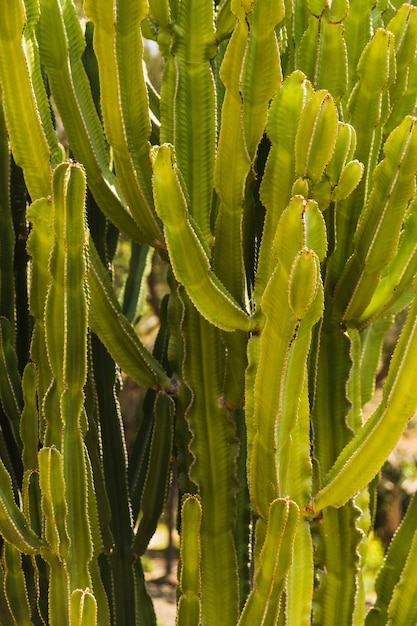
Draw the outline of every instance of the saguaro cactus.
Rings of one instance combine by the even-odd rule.
[[[375,513],[376,476],[417,407],[417,198],[417,128],[414,110],[417,99],[417,8],[397,1],[171,0],[17,0],[3,4],[0,25],[0,453],[0,620],[2,624],[156,625],[154,608],[145,586],[141,558],[156,528],[165,502],[173,462],[178,473],[180,552],[177,623],[195,625],[409,624],[417,622],[416,577],[410,574],[416,547],[415,497],[390,547],[376,582],[377,600],[366,610],[362,570]],[[146,258],[155,251],[168,267],[169,296],[162,302],[160,330],[152,354],[142,344],[132,323]],[[390,364],[380,403],[366,422],[361,408],[372,396],[383,338],[396,313],[408,307],[408,315]],[[127,452],[118,399],[121,370],[147,390],[135,439]],[[122,306],[113,285],[112,263],[120,233],[132,245],[129,286]],[[143,61],[143,37],[155,41],[165,62],[160,94],[150,84]]]

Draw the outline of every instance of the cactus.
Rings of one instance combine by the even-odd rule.
[[[352,0],[200,0],[101,0],[16,0],[3,5],[0,26],[0,340],[0,608],[2,624],[121,624],[156,625],[155,610],[146,589],[141,558],[157,526],[169,488],[172,462],[178,471],[180,548],[177,625],[315,624],[370,625],[417,622],[412,560],[416,546],[415,498],[391,544],[377,579],[375,605],[366,613],[362,571],[374,518],[375,477],[417,408],[417,310],[416,197],[417,9],[412,3]],[[153,252],[168,266],[169,295],[162,303],[158,337],[152,353],[143,345],[133,325],[139,295]],[[383,337],[395,314],[408,307],[407,319],[393,355],[379,405],[365,423],[361,410],[372,394]],[[128,451],[118,403],[121,370],[146,390],[138,432]],[[131,247],[130,273],[123,303],[117,297],[111,267],[120,235]],[[155,41],[165,62],[160,94],[150,84],[143,62],[144,37]]]

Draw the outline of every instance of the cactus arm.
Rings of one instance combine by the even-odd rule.
[[[10,476],[5,467],[2,461],[0,461],[0,485],[1,489],[0,496],[0,531],[5,540],[12,544],[21,552],[25,554],[35,554],[41,551],[42,545],[40,540],[30,527],[28,521],[25,516],[15,503]]]
[[[414,299],[392,360],[387,381],[384,387],[383,399],[373,414],[352,440],[343,450],[325,478],[323,485],[314,500],[315,510],[320,510],[329,505],[340,506],[368,483],[377,472],[398,439],[404,427],[416,408],[417,398],[414,380],[411,374],[413,361],[416,357],[417,341],[417,330],[416,326],[417,304]]]
[[[237,490],[236,469],[237,445],[235,424],[230,418],[221,398],[224,364],[223,348],[218,335],[218,330],[199,315],[184,292],[180,294],[185,308],[181,329],[185,343],[183,369],[184,382],[191,389],[192,399],[185,416],[191,433],[190,450],[194,457],[190,470],[190,478],[199,488],[203,513],[201,529],[201,551],[205,566],[202,570],[202,623],[219,623],[236,626],[239,603],[236,552],[233,536],[236,522],[236,494]]]
[[[69,626],[69,595],[70,597],[68,571],[65,563],[54,555],[46,556],[50,570],[50,576],[48,596],[49,617],[51,626]]]
[[[387,25],[387,29],[395,35],[395,44],[397,64],[396,78],[390,89],[391,111],[385,127],[385,133],[391,132],[402,120],[407,115],[413,114],[416,103],[416,94],[413,88],[416,82],[417,77],[415,57],[417,38],[417,14],[416,7],[409,4],[403,4]]]
[[[174,144],[179,167],[182,173],[189,196],[189,207],[190,213],[201,230],[204,241],[210,244],[212,240],[210,217],[212,205],[216,131],[215,118],[215,98],[214,79],[210,63],[216,54],[217,44],[215,39],[213,3],[206,2],[196,11],[191,0],[184,0],[180,5],[176,20],[171,49],[175,59],[176,75],[176,85],[174,109],[175,128],[174,133]]]
[[[45,323],[48,355],[54,378],[70,386],[70,391],[82,388],[86,378],[86,347],[87,299],[85,283],[87,271],[86,262],[86,230],[84,214],[84,207],[86,188],[85,176],[82,168],[74,164],[64,163],[55,169],[53,177],[53,200],[55,208],[55,241],[51,254],[49,268],[52,279],[46,296],[45,309]]]
[[[224,87],[224,96],[221,110],[220,133],[215,165],[214,184],[219,200],[215,228],[214,268],[217,274],[235,299],[241,303],[243,299],[243,267],[241,230],[245,183],[250,169],[250,157],[247,150],[242,125],[242,97],[240,91],[240,77],[247,43],[248,25],[246,21],[244,8],[233,2],[231,8],[237,19],[236,24],[224,55],[219,72],[221,82]]]
[[[8,604],[14,619],[14,623],[24,626],[30,626],[31,622],[30,609],[26,587],[25,579],[22,567],[22,556],[19,551],[12,545],[6,542],[3,548],[5,568],[4,586]]]
[[[345,39],[348,57],[348,88],[346,94],[345,100],[351,92],[353,87],[357,80],[357,68],[358,62],[363,51],[369,40],[370,34],[372,32],[371,17],[371,12],[375,4],[373,0],[350,0],[349,5],[349,11],[344,21],[345,31]]]
[[[102,3],[87,2],[85,9],[87,14],[94,23],[94,46],[99,67],[101,100],[106,137],[113,150],[113,157],[118,180],[124,195],[134,217],[144,232],[146,241],[162,240],[162,233],[153,206],[151,183],[151,170],[149,156],[149,138],[151,131],[148,110],[149,106],[143,74],[142,63],[142,46],[140,32],[140,24],[145,16],[143,3],[115,3],[110,0]],[[121,106],[114,106],[114,102],[119,102]],[[129,90],[128,85],[135,86]]]
[[[340,509],[327,508],[320,526],[320,530],[312,529],[313,537],[320,532],[317,541],[321,544],[315,556],[316,567],[320,570],[320,583],[313,597],[313,623],[318,621],[325,626],[331,626],[337,622],[344,626],[352,626],[355,609],[355,602],[357,595],[357,579],[359,563],[358,548],[363,535],[356,527],[359,511],[350,501],[346,506]]]
[[[3,106],[0,106],[0,187],[2,190],[0,197],[0,247],[2,251],[0,266],[0,282],[1,286],[0,295],[0,316],[5,316],[13,325],[15,318],[15,297],[14,293],[15,281],[13,268],[14,262],[14,234],[10,193],[9,185],[10,163],[10,151],[6,125],[4,117]]]
[[[321,316],[323,304],[322,288],[319,273],[319,262],[315,252],[305,247],[311,241],[309,231],[314,221],[306,217],[310,212],[319,211],[314,201],[308,202],[300,196],[295,196],[280,218],[274,243],[274,250],[278,258],[278,264],[270,279],[261,301],[261,306],[265,321],[260,340],[258,366],[254,381],[253,415],[248,415],[249,483],[252,501],[258,513],[265,519],[270,502],[279,494],[283,496],[282,486],[278,481],[285,476],[286,460],[282,459],[282,476],[279,470],[280,456],[276,452],[282,445],[281,454],[288,442],[285,426],[280,427],[280,422],[292,430],[298,409],[292,404],[299,399],[303,385],[303,377],[298,374],[304,368],[310,341],[310,331],[312,326]],[[322,255],[325,249],[325,236],[324,225],[321,221],[321,239],[319,235],[320,227],[316,229],[316,247]],[[260,476],[269,476],[268,481],[256,479]],[[285,389],[292,389],[287,397]],[[270,389],[266,394],[264,384]]]
[[[339,14],[333,15],[335,3],[325,11],[318,15],[310,15],[307,29],[304,33],[300,45],[298,59],[298,66],[307,76],[317,89],[327,89],[338,102],[345,93],[347,86],[347,53],[344,38],[344,31],[343,22],[348,10],[347,3],[343,2],[344,6],[342,6]]]
[[[131,323],[135,323],[143,314],[146,300],[146,281],[151,271],[152,256],[153,250],[145,244],[138,244],[132,241],[128,276],[126,280],[123,296],[122,312]]]
[[[308,485],[311,481],[311,469],[308,459],[308,441],[305,437],[305,427],[300,424],[301,420],[306,420],[305,393],[305,382],[299,373],[306,367],[306,362],[311,342],[311,329],[320,318],[323,310],[323,292],[319,282],[316,294],[305,317],[300,321],[297,336],[290,348],[284,375],[282,394],[279,409],[277,428],[278,481],[281,495],[289,494],[291,498],[301,505]],[[297,460],[301,465],[303,471],[297,476],[292,466]],[[298,483],[302,475],[303,479],[303,485]]]
[[[415,517],[417,509],[417,499],[414,495],[402,521],[388,548],[384,562],[378,574],[375,585],[377,599],[375,604],[366,617],[365,626],[381,626],[396,620],[400,623],[412,622],[416,620],[415,613],[415,601],[414,578],[411,573],[412,562],[415,557],[416,546],[415,527]],[[406,611],[414,608],[414,616]],[[401,610],[406,612],[401,614]]]
[[[33,200],[48,195],[50,186],[50,153],[48,144],[37,107],[22,40],[22,34],[25,24],[24,3],[20,0],[5,7],[0,30],[0,79],[2,84],[4,112],[11,139],[11,145],[16,161],[24,170],[26,183],[30,194]]]
[[[66,489],[64,477],[64,471],[62,454],[56,448],[42,448],[39,453],[39,483],[42,496],[41,501],[42,513],[45,525],[44,532],[45,539],[49,545],[50,549],[58,559],[62,560],[67,557],[69,545],[69,539],[66,527],[67,506],[65,496]]]
[[[93,468],[93,464],[90,457],[92,446],[88,446],[87,440],[84,452],[87,486],[87,499],[88,517],[91,529],[92,551],[92,558],[88,565],[89,572],[92,584],[90,590],[94,597],[96,602],[98,619],[98,624],[105,626],[109,626],[111,621],[109,602],[100,569],[99,562],[99,558],[102,553],[106,551],[107,547],[111,540],[111,534],[109,528],[109,506],[106,494],[100,493],[104,488],[103,484],[102,466]]]
[[[178,161],[189,195],[189,210],[201,231],[204,241],[209,245],[212,240],[210,218],[212,207],[213,183],[216,134],[215,113],[216,101],[214,80],[211,63],[216,54],[217,46],[214,28],[214,8],[212,3],[206,3],[195,12],[188,0],[180,5],[177,11],[169,11],[168,5],[159,7],[150,7],[158,28],[158,41],[162,55],[166,58],[166,62],[161,91],[161,141],[172,143],[175,147]]]
[[[314,569],[313,560],[313,541],[310,529],[310,524],[304,520],[301,520],[297,528],[294,540],[294,546],[293,561],[289,570],[286,591],[287,595],[286,602],[286,614],[291,623],[296,623],[300,626],[309,626],[311,623],[311,618],[313,598]]]
[[[260,190],[261,200],[266,209],[266,214],[259,257],[255,286],[255,298],[258,304],[275,264],[274,258],[271,252],[272,244],[280,216],[287,206],[291,197],[292,184],[295,178],[295,142],[300,114],[306,102],[312,96],[312,87],[303,73],[297,71],[286,78],[271,105],[268,115],[266,130],[272,145],[268,158]]]
[[[179,282],[184,285],[188,294],[196,307],[206,319],[223,330],[231,331],[237,329],[249,331],[251,327],[256,325],[238,305],[220,282],[211,269],[208,256],[198,236],[186,214],[187,208],[185,199],[176,169],[171,148],[166,145],[159,147],[154,163],[154,185],[156,208],[164,224],[165,237],[174,274]]]
[[[371,176],[378,159],[383,125],[386,119],[388,90],[394,79],[395,71],[395,61],[394,38],[392,34],[382,29],[378,29],[363,51],[358,63],[358,80],[352,91],[347,105],[348,113],[348,121],[355,127],[358,139],[356,157],[365,164],[365,174],[363,184],[358,192],[356,200],[358,208],[370,192]],[[357,208],[352,215],[352,225],[358,220]]]
[[[22,455],[22,459],[24,470],[36,470],[38,465],[39,426],[39,419],[37,406],[36,387],[36,379],[37,373],[35,364],[29,362],[24,369],[22,380],[22,388],[24,405],[21,416],[20,425],[20,434],[23,446]]]
[[[400,230],[408,203],[414,194],[415,176],[417,170],[416,147],[417,136],[415,118],[407,117],[391,134],[384,147],[385,158],[375,170],[373,177],[373,188],[368,203],[360,220],[354,240],[354,252],[339,280],[335,293],[335,300],[345,319],[349,324],[359,319],[362,313],[370,301],[375,290],[380,273],[386,264],[394,258],[398,245]]]
[[[416,202],[413,201],[408,210],[408,214],[404,223],[396,256],[381,272],[381,277],[370,302],[361,316],[360,321],[364,326],[373,320],[389,314],[398,302],[400,306],[404,298],[408,298],[413,279],[417,269],[417,248],[416,243],[417,219]]]
[[[256,151],[264,130],[267,114],[268,105],[279,89],[282,78],[279,53],[275,29],[285,20],[285,6],[283,0],[270,0],[264,3],[257,0],[252,6],[247,18],[249,26],[249,37],[248,46],[245,52],[243,66],[238,76],[243,104],[242,119],[246,146],[252,163],[256,155]],[[268,57],[268,64],[262,61]]]
[[[215,229],[214,268],[217,275],[235,299],[242,304],[245,300],[242,224],[247,200],[245,189],[250,179],[250,166],[255,160],[257,147],[263,132],[269,101],[275,94],[281,81],[281,72],[274,26],[284,19],[284,8],[282,2],[254,3],[247,17],[244,9],[234,2],[229,6],[237,21],[220,67],[220,81],[224,94],[221,109],[221,122],[218,148],[215,167],[215,185],[218,201]],[[222,336],[227,349],[227,359],[224,390],[226,401],[230,407],[239,407],[243,404],[244,388],[243,372],[246,366],[246,349],[247,339],[242,332]],[[266,55],[272,60],[267,65],[259,62],[260,55]],[[248,42],[248,27],[251,34]]]
[[[253,415],[249,415],[247,406],[248,432],[248,468],[249,472],[248,479],[252,503],[257,513],[265,519],[270,502],[276,498],[279,492],[275,449],[276,445],[275,422],[280,396],[280,385],[272,384],[268,394],[264,394],[264,384],[273,377],[275,382],[278,371],[280,381],[288,358],[288,353],[293,337],[297,331],[297,319],[289,308],[287,292],[288,286],[288,276],[280,264],[273,273],[262,298],[261,305],[266,322],[260,338],[259,357],[254,380],[253,398]],[[249,341],[258,343],[255,337]],[[260,481],[260,476],[269,477]]]
[[[70,602],[70,626],[95,626],[100,622],[97,622],[97,604],[94,596],[87,590],[76,589],[72,592]]]
[[[299,624],[299,626],[309,626],[311,618],[313,591],[313,540],[309,522],[301,518],[294,539],[294,546],[293,561],[288,574],[286,593],[286,612],[289,623]],[[290,464],[285,471],[281,468],[281,474],[285,479],[281,478],[282,493],[288,493],[292,499],[300,506],[311,493],[312,487],[312,466],[309,449],[310,443],[310,412],[307,383],[307,369],[305,369],[303,388],[301,392],[296,421],[291,432],[291,448]]]
[[[148,463],[148,471],[146,475],[141,498],[141,506],[138,518],[138,526],[133,543],[134,553],[140,556],[145,552],[149,542],[156,530],[159,519],[162,513],[168,489],[169,481],[171,456],[173,443],[174,425],[174,411],[173,400],[168,396],[160,392],[155,400],[154,411],[154,423],[150,447]]]
[[[19,430],[20,418],[23,405],[23,399],[21,381],[18,369],[17,356],[14,348],[12,344],[12,328],[8,319],[1,317],[0,320],[0,398],[4,411],[8,418],[13,435],[17,446],[21,448],[21,442]]]
[[[364,177],[348,200],[338,203],[336,210],[336,248],[331,264],[339,277],[353,250],[353,238],[363,207],[371,193],[373,172],[379,157],[383,125],[386,120],[389,88],[394,79],[395,71],[394,35],[379,28],[361,52],[357,70],[357,79],[345,107],[345,115],[356,131],[357,143],[356,157],[364,164]],[[362,15],[363,22],[359,25],[355,22],[356,34],[360,40],[363,36],[362,27],[368,17]],[[364,7],[356,7],[356,13],[351,10],[345,21],[355,20]],[[346,35],[347,43],[349,30],[347,25]],[[356,41],[353,46],[359,45]],[[332,291],[332,285],[328,284]]]
[[[81,425],[82,410],[84,398],[83,389],[86,379],[87,357],[87,308],[86,285],[87,274],[86,251],[86,233],[84,211],[86,184],[84,172],[80,166],[69,163],[62,163],[53,172],[53,192],[55,241],[52,249],[49,266],[51,278],[45,304],[45,333],[48,356],[55,385],[55,392],[59,398],[59,415],[62,421],[62,442],[63,468],[68,509],[67,528],[70,544],[66,559],[71,589],[91,587],[91,580],[88,570],[88,565],[92,557],[91,530],[85,505],[87,493],[87,479]],[[45,405],[46,419],[55,418],[48,414],[49,405]]]
[[[136,335],[132,326],[122,314],[119,303],[116,298],[109,278],[106,271],[103,267],[91,239],[89,245],[89,254],[90,260],[88,272],[88,278],[91,301],[89,313],[89,324],[92,329],[100,338],[109,351],[116,359],[126,373],[139,384],[154,388],[169,388],[170,380],[159,363],[144,347]]]
[[[292,561],[292,551],[295,535],[299,521],[299,508],[292,500],[276,499],[270,505],[265,539],[259,559],[259,566],[255,575],[254,586],[238,622],[239,626],[249,626],[249,624],[262,624],[269,626],[276,624],[280,610],[280,598],[285,586],[286,577]]]
[[[55,0],[43,0],[40,4],[41,14],[37,30],[37,35],[41,61],[46,68],[52,93],[65,127],[75,157],[85,166],[89,179],[89,185],[100,207],[121,231],[138,241],[143,241],[144,233],[135,222],[118,190],[116,179],[109,169],[109,159],[104,142],[103,134],[81,58],[85,44],[74,6],[66,1],[62,9]]]
[[[337,133],[337,111],[334,101],[329,93],[324,90],[320,90],[311,97],[306,104],[300,116],[295,143],[295,165],[296,177],[308,177],[314,185],[319,182],[326,166],[330,161],[334,150]]]
[[[41,66],[38,43],[36,37],[36,29],[40,14],[38,1],[30,0],[24,0],[26,13],[26,22],[24,32],[24,48],[37,108],[44,132],[49,146],[51,163],[52,167],[56,166],[63,160],[63,146],[59,145],[56,131],[53,124],[51,105],[49,101],[45,86],[45,80]]]
[[[200,500],[193,496],[188,496],[184,501],[181,508],[181,549],[179,571],[179,584],[180,594],[178,603],[177,622],[178,626],[186,625],[189,626],[199,626],[201,619],[201,558],[200,533],[202,518],[202,510]]]

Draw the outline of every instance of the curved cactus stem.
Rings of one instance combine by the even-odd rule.
[[[201,555],[200,536],[202,517],[202,509],[200,500],[194,496],[187,496],[184,500],[181,507],[181,545],[179,569],[179,594],[177,618],[177,622],[178,626],[185,624],[192,626],[198,626],[201,622]]]
[[[239,603],[236,552],[233,535],[236,519],[236,497],[237,487],[236,468],[237,446],[235,426],[221,400],[221,393],[223,374],[223,349],[217,330],[199,315],[190,301],[183,292],[184,316],[181,328],[185,343],[183,370],[184,381],[191,389],[192,399],[186,413],[186,418],[192,436],[190,450],[194,457],[190,470],[190,478],[198,486],[203,512],[201,527],[201,554],[205,565],[202,571],[202,621],[209,623],[221,622],[231,626],[236,624]]]
[[[286,577],[292,561],[292,552],[295,535],[299,521],[299,508],[292,500],[276,499],[271,504],[269,509],[265,539],[259,559],[258,567],[255,573],[254,587],[249,597],[238,622],[238,626],[248,626],[256,623],[271,626],[277,623],[278,616],[280,612],[280,599],[285,586]]]

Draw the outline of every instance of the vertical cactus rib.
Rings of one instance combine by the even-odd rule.
[[[415,521],[417,498],[413,496],[406,513],[388,548],[384,562],[378,574],[375,585],[377,596],[376,603],[366,616],[365,626],[377,626],[389,623],[412,623],[415,619],[415,593],[413,589],[414,581],[410,571],[416,548],[415,529]]]
[[[155,400],[154,411],[154,422],[148,461],[148,470],[144,483],[141,499],[141,505],[138,520],[138,525],[133,543],[134,553],[140,556],[144,553],[150,540],[156,531],[158,521],[161,516],[168,490],[174,429],[174,407],[173,400],[167,395],[160,392]]]
[[[25,516],[15,503],[10,476],[2,461],[0,461],[0,533],[5,540],[14,546],[21,552],[25,554],[32,554],[39,553],[42,547],[41,541],[31,528]]]
[[[385,132],[389,134],[401,121],[405,115],[413,114],[415,107],[417,97],[413,88],[416,81],[416,66],[415,59],[417,40],[417,13],[416,8],[410,4],[403,4],[387,25],[387,30],[393,33],[395,37],[396,65],[396,75],[395,80],[390,88],[390,99],[391,111],[385,127]]]
[[[239,604],[236,553],[233,536],[236,519],[236,495],[237,489],[236,468],[237,444],[235,427],[221,401],[223,370],[223,348],[216,329],[199,315],[184,292],[182,298],[185,307],[184,316],[181,328],[185,343],[183,370],[184,382],[191,388],[192,400],[186,412],[186,418],[192,435],[190,449],[194,457],[190,470],[190,477],[198,487],[203,512],[201,526],[202,584],[201,592],[204,599],[202,606],[202,623],[220,623],[232,626],[236,624]]]
[[[344,0],[338,6],[339,12],[335,8],[336,3],[332,2],[331,6],[320,12],[315,12],[310,15],[307,28],[304,33],[300,43],[298,54],[298,66],[307,76],[317,89],[328,89],[337,102],[346,93],[348,62],[344,33],[343,21],[348,13],[348,2]]]
[[[89,324],[92,329],[128,375],[139,384],[153,388],[170,388],[170,380],[158,361],[147,351],[137,336],[132,326],[122,313],[107,273],[101,262],[93,243],[90,238],[89,248],[88,282],[90,293]]]
[[[91,339],[92,349],[92,373],[97,403],[98,418],[100,422],[102,462],[108,500],[111,512],[110,527],[113,539],[112,549],[106,556],[110,569],[110,579],[109,583],[111,591],[108,590],[112,620],[117,623],[134,622],[136,613],[138,617],[138,623],[144,626],[157,623],[150,599],[147,595],[140,561],[132,562],[131,546],[133,539],[133,525],[126,473],[127,453],[122,428],[120,410],[115,392],[115,364],[107,351],[94,334]]]
[[[70,626],[95,626],[98,624],[97,619],[97,604],[93,595],[87,590],[76,589],[72,592],[70,602]]]
[[[106,138],[113,150],[113,157],[118,181],[134,218],[144,233],[145,240],[151,243],[162,238],[162,233],[158,224],[153,205],[151,182],[151,169],[149,155],[151,130],[148,111],[149,107],[142,65],[142,43],[140,31],[140,25],[145,16],[145,2],[136,3],[116,2],[110,0],[99,3],[87,2],[85,8],[87,14],[94,23],[94,32],[93,39],[99,70],[101,102]],[[113,106],[116,101],[121,106]]]
[[[201,619],[201,558],[200,535],[202,516],[202,510],[200,500],[194,496],[189,496],[185,498],[181,508],[181,549],[179,571],[179,593],[177,622],[178,626],[185,624],[192,626],[199,626]]]
[[[314,505],[318,511],[328,505],[340,506],[368,483],[376,473],[389,453],[415,409],[417,400],[415,384],[410,368],[415,356],[417,331],[416,326],[417,305],[414,299],[391,362],[388,378],[384,387],[383,398],[380,404],[362,428],[343,450],[325,478],[323,485],[314,500]]]
[[[185,194],[182,188],[172,149],[169,145],[162,145],[157,150],[153,165],[154,171],[153,179],[156,209],[163,222],[165,238],[174,274],[176,278],[185,288],[194,305],[206,319],[223,330],[230,331],[238,329],[248,331],[256,325],[238,305],[211,269],[207,251],[201,239],[189,219]]]
[[[364,180],[354,199],[356,207],[352,209],[351,224],[355,226],[363,200],[368,198],[371,189],[371,177],[379,156],[383,125],[386,120],[388,107],[389,89],[394,80],[396,68],[396,64],[393,34],[383,29],[378,29],[363,50],[357,66],[358,80],[350,95],[347,105],[348,121],[355,127],[358,139],[356,155],[359,160],[365,164],[365,173]]]
[[[20,435],[23,447],[22,452],[22,459],[24,470],[36,470],[38,465],[39,426],[39,418],[37,404],[36,385],[37,371],[34,363],[28,363],[25,368],[22,379],[22,384],[23,400],[24,404],[20,421]]]
[[[25,26],[25,8],[22,0],[5,6],[0,28],[0,81],[2,85],[4,113],[11,139],[12,148],[15,160],[24,169],[26,185],[33,200],[48,195],[50,186],[50,153],[48,144],[37,107],[34,91],[30,76],[28,64],[25,54],[22,33]]]
[[[65,496],[66,487],[65,486],[62,454],[56,448],[42,448],[39,453],[39,483],[42,495],[41,505],[45,525],[44,534],[45,538],[48,543],[51,550],[57,558],[61,560],[67,557],[69,545],[69,539],[66,528],[67,506]]]
[[[258,367],[254,380],[254,388],[246,393],[253,393],[253,415],[248,415],[248,450],[249,482],[252,504],[259,515],[266,519],[269,503],[279,495],[286,495],[286,473],[288,462],[290,434],[297,421],[298,403],[305,382],[300,374],[304,370],[311,339],[311,327],[321,318],[323,306],[323,294],[319,269],[319,261],[314,250],[305,247],[312,242],[307,214],[318,210],[314,202],[308,202],[300,196],[294,196],[279,222],[274,243],[274,250],[278,263],[267,285],[261,301],[261,307],[265,320],[260,339]],[[315,247],[322,257],[326,248],[324,224],[320,215],[321,222],[314,228],[316,237]],[[260,481],[258,476],[270,476],[268,481]]]
[[[216,134],[215,95],[214,79],[210,62],[216,54],[217,48],[214,29],[214,3],[210,1],[202,2],[197,12],[191,0],[182,0],[179,6],[172,38],[171,53],[174,57],[176,72],[176,79],[174,109],[174,143],[179,168],[182,173],[189,196],[189,207],[190,213],[200,229],[205,242],[210,244],[212,240],[210,222],[213,194],[213,182]]]
[[[59,415],[62,422],[62,438],[63,472],[66,488],[66,499],[68,510],[66,523],[70,541],[66,560],[71,589],[91,587],[91,578],[87,568],[92,556],[91,531],[85,505],[87,494],[87,478],[84,453],[84,444],[80,427],[84,400],[83,389],[86,380],[87,356],[87,306],[86,283],[87,274],[86,253],[86,234],[84,210],[86,187],[85,176],[82,167],[71,163],[63,163],[54,170],[53,179],[54,228],[55,238],[50,258],[49,268],[51,279],[45,303],[45,333],[48,356],[53,376],[56,399],[52,409],[59,409]],[[50,406],[45,404],[46,420],[55,418],[49,414]]]
[[[14,287],[15,283],[13,270],[14,256],[14,235],[9,184],[10,164],[10,153],[8,136],[4,117],[3,106],[0,106],[0,187],[1,191],[0,198],[0,303],[0,316],[4,316],[13,324],[15,318],[14,303],[15,305]]]
[[[64,2],[62,7],[56,0],[42,0],[40,4],[41,12],[37,33],[41,61],[46,69],[51,90],[68,136],[74,156],[85,166],[89,180],[89,186],[102,211],[127,235],[138,241],[142,241],[144,234],[131,215],[119,190],[116,178],[110,170],[109,156],[105,145],[103,131],[95,107],[90,88],[81,57],[85,47],[85,43],[74,7],[71,2]]]
[[[6,318],[0,316],[0,398],[4,411],[8,418],[13,435],[17,446],[21,448],[21,442],[19,430],[20,418],[23,405],[23,399],[21,381],[18,369],[17,355],[12,343],[13,339],[13,332],[10,321]]]
[[[290,201],[293,182],[295,178],[295,144],[300,114],[307,100],[312,96],[313,90],[311,84],[302,72],[296,71],[286,78],[273,101],[269,110],[266,128],[267,135],[272,143],[260,189],[261,200],[266,209],[266,214],[259,256],[255,287],[255,297],[258,304],[275,264],[274,258],[271,253],[272,243],[280,216]]]
[[[31,622],[29,605],[27,592],[24,575],[22,568],[22,556],[19,551],[12,545],[6,542],[3,546],[5,569],[5,578],[4,583],[7,600],[15,623],[24,626],[30,626]]]
[[[384,146],[385,157],[375,169],[372,180],[373,188],[354,237],[354,252],[339,280],[335,293],[335,300],[345,320],[350,323],[358,319],[369,303],[376,287],[379,276],[386,263],[392,260],[396,252],[401,228],[407,206],[413,195],[415,186],[415,175],[417,171],[416,146],[417,136],[415,118],[408,116],[390,135]]]
[[[220,69],[220,77],[225,89],[221,112],[220,129],[214,176],[214,184],[219,200],[215,229],[214,265],[216,273],[236,300],[242,303],[243,297],[244,275],[242,249],[242,223],[245,182],[250,170],[251,159],[247,149],[242,122],[243,108],[240,87],[241,73],[247,44],[248,26],[244,8],[232,1],[231,8],[237,19],[236,24],[226,50]]]
[[[358,546],[362,537],[356,526],[359,511],[350,501],[345,507],[338,509],[330,508],[326,510],[320,529],[320,535],[316,536],[317,551],[315,555],[316,567],[321,573],[320,578],[320,583],[313,597],[313,624],[321,624],[328,626],[338,623],[344,626],[349,626],[354,623],[353,619],[357,589],[357,572],[359,564]],[[313,530],[313,538],[315,534]]]
[[[241,626],[248,626],[252,624],[263,624],[267,626],[272,626],[277,623],[280,607],[280,598],[285,586],[286,576],[291,564],[293,543],[299,520],[299,508],[292,500],[276,499],[271,504],[269,509],[265,541],[259,559],[259,566],[255,574],[254,587],[249,597],[238,623]]]
[[[374,0],[349,0],[349,11],[344,21],[345,31],[345,38],[348,57],[348,88],[346,94],[345,100],[349,95],[353,87],[357,80],[357,65],[361,55],[365,47],[368,43],[372,27],[371,20],[372,22],[371,12],[375,4]]]
[[[417,202],[413,201],[407,211],[407,215],[401,231],[397,252],[392,261],[385,266],[381,272],[381,277],[368,305],[361,315],[361,324],[367,325],[373,320],[389,315],[391,311],[395,312],[397,306],[403,308],[405,303],[410,302],[413,296],[412,281],[417,269],[417,247],[416,243],[417,223]]]
[[[304,381],[297,409],[296,421],[292,426],[290,438],[286,438],[286,447],[290,449],[289,462],[287,467],[281,462],[280,467],[281,479],[281,492],[287,494],[301,507],[310,496],[312,488],[312,464],[310,456],[310,410],[308,396],[308,387],[307,368],[305,367]],[[313,540],[309,522],[301,518],[294,539],[293,561],[288,573],[286,592],[286,614],[290,623],[308,626],[311,622],[313,591]]]
[[[270,0],[262,2],[257,0],[252,5],[247,17],[249,28],[247,48],[245,51],[241,70],[235,87],[240,88],[243,107],[242,112],[242,121],[246,146],[252,163],[255,157],[257,148],[265,127],[268,106],[280,87],[282,77],[276,30],[285,18],[285,6],[283,0]],[[223,111],[227,105],[224,102]],[[226,67],[223,76],[225,77]]]

